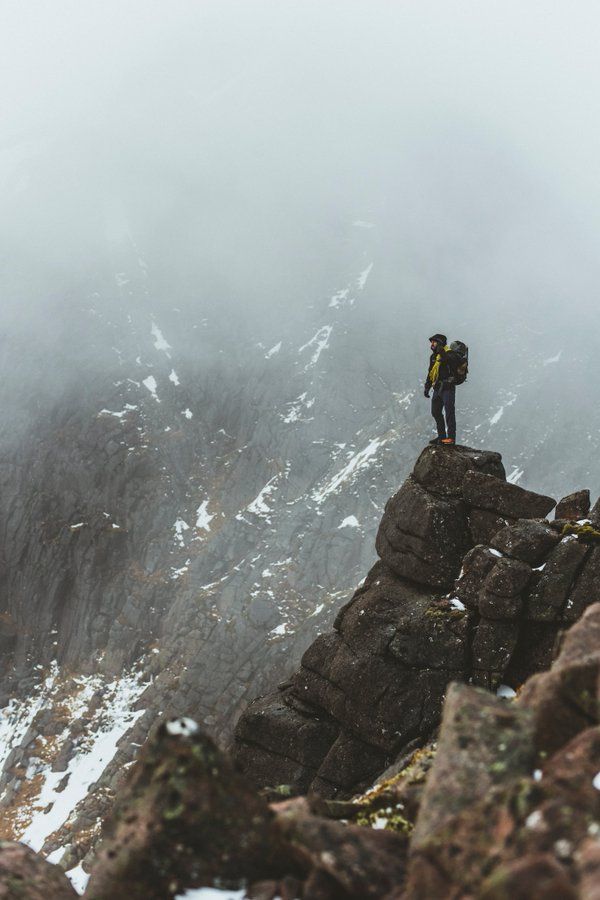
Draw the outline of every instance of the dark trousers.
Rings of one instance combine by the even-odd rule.
[[[456,436],[455,399],[455,385],[450,385],[435,389],[432,396],[431,411],[436,423],[439,438],[445,438],[446,436],[455,440]]]

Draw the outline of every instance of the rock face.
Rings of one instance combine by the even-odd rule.
[[[407,838],[395,833],[380,834],[354,825],[347,826],[312,815],[306,803],[301,800],[270,806],[252,790],[214,743],[190,720],[174,720],[162,726],[143,751],[106,826],[103,843],[84,896],[93,900],[168,900],[204,885],[246,886],[249,898],[325,898],[381,898],[403,880],[406,866]]]
[[[498,900],[507,896],[557,898],[593,897],[592,884],[597,882],[600,845],[598,822],[600,811],[600,701],[598,676],[600,672],[600,604],[593,605],[567,635],[562,651],[551,670],[529,679],[517,701],[507,709],[498,709],[498,728],[489,727],[489,711],[497,700],[482,697],[474,688],[454,686],[449,693],[444,712],[437,755],[427,782],[411,845],[409,871],[401,896],[407,900],[469,896]],[[471,729],[472,743],[466,734],[461,742],[461,708],[466,718],[478,706],[484,708]]]
[[[598,602],[572,627],[552,668],[529,679],[516,700],[507,701],[471,685],[449,684],[437,743],[409,754],[395,769],[380,773],[377,786],[351,803],[302,797],[267,804],[193,722],[177,720],[161,726],[126,780],[119,802],[105,830],[104,841],[84,897],[93,900],[170,900],[203,885],[243,885],[250,900],[431,900],[531,898],[596,900],[600,863],[600,606]]]
[[[239,765],[261,788],[287,784],[294,791],[313,791],[324,797],[347,796],[367,785],[377,773],[403,754],[415,741],[422,743],[437,725],[448,682],[463,681],[494,689],[503,681],[516,688],[532,673],[550,665],[557,636],[575,607],[579,611],[600,598],[596,551],[573,534],[564,538],[558,528],[536,517],[551,511],[556,501],[505,482],[499,454],[458,447],[453,451],[434,446],[422,452],[410,477],[387,505],[377,538],[378,562],[334,622],[334,631],[320,636],[304,653],[300,670],[275,693],[252,703],[236,725],[235,754]],[[500,527],[488,543],[474,546],[473,523],[475,514],[490,516]]]
[[[79,896],[72,886],[62,869],[49,863],[22,844],[1,841],[0,846],[0,896],[5,900],[53,900],[70,900]]]

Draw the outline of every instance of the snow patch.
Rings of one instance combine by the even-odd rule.
[[[178,518],[175,522],[173,526],[175,533],[175,539],[179,546],[183,547],[185,542],[183,536],[184,532],[188,530],[190,526],[182,518]]]
[[[360,528],[360,525],[357,519],[354,515],[346,517],[338,527],[338,530],[347,527],[356,528]]]
[[[188,737],[198,732],[198,725],[193,719],[184,717],[168,721],[165,727],[168,734],[174,736],[179,736]]]
[[[172,349],[171,345],[168,344],[161,331],[153,320],[151,329],[151,333],[154,338],[154,345],[156,349],[164,352],[169,355],[168,351]]]
[[[265,359],[269,359],[280,352],[282,345],[281,341],[274,345],[265,355]]]
[[[329,340],[332,330],[332,326],[327,325],[320,328],[310,340],[299,349],[298,354],[309,348],[314,348],[313,354],[309,362],[305,367],[305,371],[309,368],[313,367],[318,361],[322,351],[329,348]]]
[[[302,411],[311,409],[315,402],[315,397],[307,401],[307,392],[303,392],[296,400],[288,404],[288,412],[284,415],[280,416],[285,424],[291,424],[298,421],[309,421],[309,419],[302,419]]]
[[[514,689],[509,686],[504,684],[500,684],[496,691],[496,695],[501,698],[507,699],[511,699],[516,697],[516,693]]]
[[[183,893],[175,896],[173,900],[244,900],[247,891],[243,890],[236,891],[228,889],[218,889],[210,887],[204,887],[199,889],[188,889]]]
[[[146,378],[142,380],[142,384],[146,387],[156,401],[161,402],[157,394],[157,383],[155,377],[151,375]]]
[[[350,480],[360,471],[370,465],[378,450],[385,442],[383,438],[375,438],[361,451],[353,455],[348,463],[322,488],[313,492],[312,498],[317,504],[321,504],[328,496],[338,490],[345,482]]]
[[[466,609],[465,605],[456,597],[452,597],[449,602],[451,607],[460,611],[465,611]]]
[[[208,513],[208,506],[209,500],[204,500],[197,510],[196,528],[200,528],[210,532],[210,523],[215,517],[214,515]]]
[[[545,366],[556,363],[561,359],[562,354],[563,350],[560,350],[557,355],[554,356],[546,359],[543,361],[543,365]]]
[[[330,308],[337,308],[346,305],[353,305],[354,301],[352,298],[349,298],[349,288],[345,288],[336,292],[331,298],[329,305]]]
[[[138,406],[130,404],[126,404],[123,410],[119,411],[112,411],[105,408],[100,411],[98,415],[101,416],[109,416],[117,418],[121,420],[130,412],[138,409]]]
[[[77,805],[86,795],[90,785],[96,782],[115,754],[118,742],[145,711],[133,709],[135,702],[147,685],[140,682],[140,675],[126,675],[105,686],[101,676],[89,676],[77,680],[83,689],[71,704],[70,720],[78,717],[96,691],[103,689],[106,704],[101,718],[94,731],[89,731],[75,756],[71,759],[66,772],[51,772],[51,764],[43,763],[35,772],[36,777],[43,776],[40,792],[34,803],[32,820],[19,839],[37,852],[41,849],[46,839],[66,822]],[[68,728],[61,737],[68,738]]]
[[[268,516],[272,511],[271,507],[267,504],[266,499],[273,493],[276,488],[275,483],[278,476],[273,476],[262,489],[254,500],[246,507],[247,511],[259,516]]]
[[[169,379],[175,386],[179,386],[180,385],[180,381],[174,369],[172,369],[170,374],[168,375]]]
[[[186,409],[182,411],[182,413],[188,420],[192,419],[193,415],[192,411],[188,408],[186,408]]]
[[[360,274],[357,280],[358,287],[361,291],[364,290],[366,283],[373,268],[374,263],[370,263]]]

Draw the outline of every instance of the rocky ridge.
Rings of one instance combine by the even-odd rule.
[[[559,633],[580,617],[587,606],[600,600],[600,547],[596,530],[585,519],[590,507],[589,492],[562,500],[558,510],[572,519],[544,520],[556,504],[554,499],[506,482],[500,454],[461,447],[452,451],[436,446],[425,448],[408,479],[387,504],[375,543],[380,558],[349,602],[338,612],[333,631],[322,635],[305,651],[299,671],[275,692],[253,702],[237,723],[234,754],[243,771],[261,788],[287,784],[293,792],[314,792],[324,797],[347,797],[368,786],[378,774],[432,735],[437,726],[448,684],[455,680],[495,690],[501,685],[517,689],[530,675],[550,665]]]
[[[497,900],[515,892],[517,897],[592,897],[600,857],[599,657],[598,503],[591,512],[588,491],[562,498],[553,521],[545,519],[556,501],[506,482],[500,454],[461,447],[452,451],[436,446],[424,450],[403,486],[388,502],[376,541],[380,559],[336,620],[334,632],[320,636],[304,655],[301,670],[275,693],[252,703],[236,729],[235,768],[191,719],[161,724],[130,771],[123,771],[117,804],[108,803],[102,842],[85,897],[171,899],[202,885],[229,886],[256,900],[302,897],[311,900],[457,898],[475,895]],[[14,864],[23,897],[36,897],[58,875],[50,864],[5,842],[0,850]],[[8,862],[0,880],[13,878]],[[60,882],[64,897],[73,893]]]

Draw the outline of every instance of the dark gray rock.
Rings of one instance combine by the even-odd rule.
[[[429,491],[444,496],[461,497],[463,479],[468,471],[480,471],[505,481],[505,470],[499,453],[478,450],[458,445],[450,451],[442,446],[434,445],[424,448],[413,469],[413,477],[420,485]]]
[[[496,534],[492,541],[492,546],[506,555],[527,563],[533,567],[539,566],[546,558],[549,553],[560,541],[560,537],[547,523],[533,520],[526,520],[505,528]]]
[[[490,619],[515,619],[519,614],[522,607],[521,595],[529,582],[532,572],[531,567],[525,563],[511,558],[502,558],[497,560],[495,564],[486,577],[480,590],[478,603],[480,614],[484,617]]]
[[[562,617],[565,622],[572,623],[577,621],[588,607],[600,600],[600,545],[594,545],[590,550],[564,607]],[[568,537],[567,542],[572,541]]]
[[[500,675],[508,666],[518,641],[519,631],[518,623],[511,621],[501,621],[482,619],[476,630],[472,647],[472,669]]]
[[[476,544],[489,544],[496,533],[508,524],[512,524],[517,520],[501,516],[494,512],[475,508],[470,508],[468,515],[468,522],[472,540]]]
[[[527,617],[534,621],[552,621],[560,618],[562,611],[566,604],[570,590],[588,552],[588,548],[576,540],[563,540],[551,552],[545,563],[538,585],[531,591],[527,601]]]
[[[463,483],[463,497],[470,506],[494,512],[501,516],[506,516],[512,519],[527,518],[543,518],[554,508],[556,502],[553,498],[538,494],[481,472],[471,472],[466,473]]]
[[[465,506],[461,500],[438,497],[429,493],[411,477],[388,502],[377,534],[376,549],[379,556],[396,575],[433,587],[449,587],[459,572],[461,561],[471,542],[467,524]],[[444,552],[440,554],[440,547],[444,547]]]
[[[476,610],[478,606],[479,591],[487,574],[498,560],[498,555],[487,546],[479,545],[472,548],[465,556],[463,560],[460,574],[454,586],[454,595],[469,609]]]
[[[584,489],[568,495],[560,500],[556,507],[555,514],[556,519],[578,520],[587,517],[590,510],[590,490]]]

